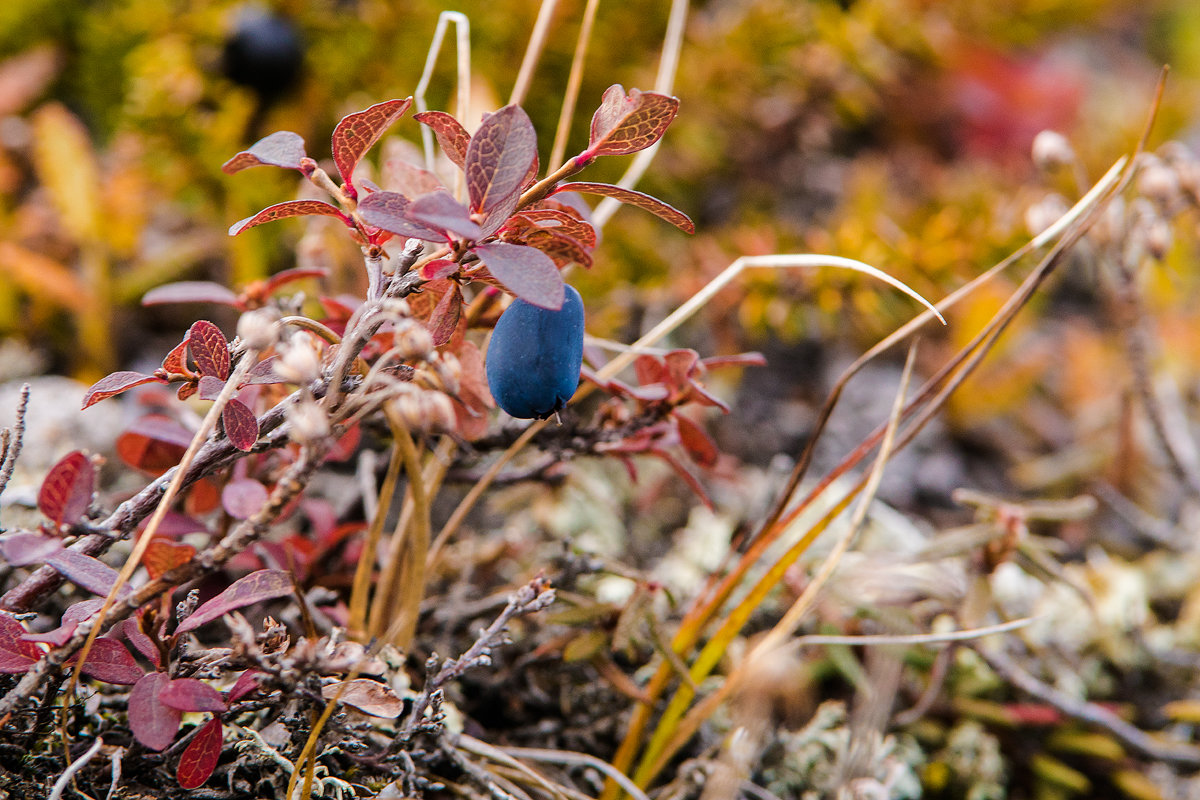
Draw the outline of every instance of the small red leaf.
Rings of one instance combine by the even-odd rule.
[[[147,547],[141,562],[146,569],[151,579],[156,579],[165,573],[188,562],[196,552],[195,546],[184,543],[174,542],[160,536],[156,536]]]
[[[593,116],[589,146],[583,155],[587,158],[603,155],[619,155],[632,153],[644,149],[659,140],[677,113],[679,102],[677,98],[653,92],[643,92],[632,88],[627,96],[622,86],[614,84],[605,91],[601,104]]]
[[[120,621],[113,627],[112,632],[116,635],[123,635],[139,653],[157,667],[161,667],[161,654],[151,638],[140,629],[138,617],[131,617]]]
[[[208,302],[234,306],[238,305],[238,295],[223,285],[209,281],[180,281],[163,285],[150,290],[142,297],[141,305],[146,306],[174,303],[191,303]]]
[[[203,400],[215,401],[225,386],[225,381],[216,377],[205,375],[196,383],[198,397]]]
[[[460,265],[456,262],[448,259],[437,259],[421,266],[420,271],[421,277],[427,281],[433,281],[446,278],[455,273],[460,269]]]
[[[247,519],[259,510],[267,502],[269,495],[267,488],[258,480],[246,478],[232,481],[223,488],[221,496],[221,503],[226,512],[232,517],[239,520]]]
[[[441,346],[449,342],[458,325],[461,314],[463,297],[460,289],[456,283],[442,297],[432,314],[428,323],[434,345]]]
[[[128,718],[133,735],[141,744],[153,751],[161,751],[171,744],[179,727],[182,717],[182,712],[161,702],[158,696],[160,692],[171,680],[168,674],[161,672],[150,672],[139,679],[131,691],[128,700]]]
[[[62,548],[62,540],[56,537],[27,531],[20,531],[0,536],[0,556],[9,566],[18,567],[43,561],[48,557]]]
[[[413,118],[432,129],[440,146],[450,160],[461,169],[463,169],[471,137],[464,127],[450,114],[440,111],[426,111],[415,114]]]
[[[470,214],[466,207],[456,201],[448,192],[438,191],[419,197],[410,204],[407,210],[407,216],[411,219],[435,229],[457,234],[467,239],[476,239],[481,237],[480,227],[470,218]]]
[[[135,468],[154,475],[160,474],[179,462],[191,440],[192,434],[175,421],[163,415],[147,415],[136,420],[116,441],[116,449],[119,457],[127,464]]]
[[[108,683],[122,685],[134,685],[146,674],[121,642],[108,636],[95,639],[81,670],[86,675]],[[77,658],[74,656],[66,663],[73,664]]]
[[[48,558],[46,563],[76,585],[100,596],[106,596],[115,584],[118,575],[117,571],[95,558],[74,550],[64,549]],[[118,595],[123,597],[132,591],[128,584],[124,584]]]
[[[664,202],[643,193],[609,184],[585,182],[564,183],[555,189],[555,193],[570,191],[612,197],[623,203],[641,208],[663,219],[687,233],[691,234],[695,232],[694,224],[687,215]]]
[[[297,134],[289,131],[279,131],[261,139],[245,151],[240,152],[222,165],[222,170],[228,174],[233,174],[247,168],[263,165],[277,166],[285,168],[300,169],[301,161],[306,156],[303,138]]]
[[[226,710],[226,701],[221,693],[206,683],[194,678],[173,679],[161,689],[158,696],[159,700],[168,706],[186,712],[220,712]]]
[[[212,774],[219,760],[223,742],[223,730],[220,720],[214,716],[196,734],[181,754],[177,770],[177,780],[180,787],[186,790],[196,789],[204,784]]]
[[[719,455],[716,445],[706,431],[690,418],[677,413],[673,415],[678,427],[681,442],[691,458],[700,466],[704,468],[711,468],[716,465]]]
[[[519,218],[530,222],[540,227],[547,228],[554,232],[571,237],[587,248],[592,249],[597,246],[597,237],[594,227],[581,219],[562,210],[551,208],[537,208],[520,212]]]
[[[249,451],[257,441],[259,432],[257,418],[250,408],[237,399],[231,399],[226,405],[222,414],[222,422],[226,435],[231,443],[238,449],[244,452]]]
[[[537,249],[547,254],[559,266],[565,266],[574,262],[588,269],[593,263],[591,255],[582,243],[568,235],[563,234],[551,229],[538,228],[524,234],[519,238],[523,244]]]
[[[129,371],[120,371],[109,375],[92,385],[84,396],[81,409],[85,409],[100,401],[121,393],[136,386],[151,382],[165,383],[166,382],[151,375]]]
[[[492,276],[518,297],[534,305],[555,311],[561,308],[565,297],[564,284],[555,264],[547,255],[536,249],[527,246],[498,242],[494,242],[473,248]]]
[[[95,484],[95,470],[87,456],[79,451],[73,451],[62,458],[52,467],[41,485],[37,501],[39,508],[55,527],[73,525],[81,519],[91,502]]]
[[[44,651],[35,644],[21,639],[27,632],[23,626],[9,614],[0,612],[0,673],[16,674],[26,671],[43,656]]]
[[[315,215],[333,216],[341,218],[347,225],[351,224],[348,218],[336,207],[328,203],[317,200],[292,200],[273,205],[232,225],[227,232],[231,236],[235,236],[246,230],[268,222],[291,217]]]
[[[296,267],[282,270],[270,276],[266,281],[263,292],[264,296],[269,295],[288,283],[309,278],[319,278],[329,276],[330,270],[326,267]]]
[[[373,146],[387,129],[408,110],[412,103],[412,97],[403,100],[395,99],[376,104],[363,111],[351,114],[339,121],[332,135],[332,155],[345,186],[351,186],[353,172],[362,156]]]
[[[250,574],[236,581],[225,590],[199,607],[177,627],[177,633],[182,633],[192,630],[233,610],[262,601],[290,594],[293,590],[293,582],[291,573],[285,570],[261,570]]]
[[[526,112],[517,105],[508,105],[491,114],[485,114],[482,123],[472,138],[466,152],[464,167],[472,210],[486,214],[519,191],[537,153],[536,133]]]
[[[230,374],[230,357],[227,339],[216,325],[206,320],[197,320],[187,332],[188,351],[200,374],[218,378],[224,381]]]
[[[162,362],[162,368],[168,373],[175,375],[188,373],[186,365],[186,359],[188,340],[186,335],[183,340],[170,351],[164,358]]]
[[[411,202],[404,196],[394,192],[380,191],[368,195],[358,203],[358,213],[367,224],[407,237],[424,241],[443,242],[449,238],[444,232],[434,230],[411,219],[407,215]]]
[[[241,673],[235,683],[228,691],[228,703],[233,703],[254,692],[259,690],[259,684],[256,676],[266,674],[258,670],[250,669]]]

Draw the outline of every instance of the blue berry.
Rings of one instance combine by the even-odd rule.
[[[546,418],[564,407],[578,387],[581,366],[584,330],[584,310],[580,294],[568,284],[562,308],[556,311],[542,308],[520,299],[515,300],[501,316],[495,327],[487,353],[486,372],[492,395],[502,409],[515,418]]]

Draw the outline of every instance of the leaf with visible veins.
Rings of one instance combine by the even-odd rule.
[[[465,158],[465,173],[472,211],[486,214],[519,191],[537,154],[536,132],[526,112],[517,105],[508,105],[493,113],[485,115],[479,128],[471,139]]]
[[[662,201],[643,193],[609,184],[585,182],[563,183],[553,192],[575,192],[612,197],[623,203],[641,208],[663,219],[687,233],[691,234],[695,232],[695,225],[687,215]]]
[[[642,92],[634,88],[626,95],[622,85],[614,84],[605,91],[600,106],[593,116],[588,149],[579,157],[585,160],[602,155],[621,155],[633,153],[649,147],[659,140],[676,115],[680,103],[677,98],[654,92]]]
[[[414,119],[432,129],[440,146],[452,163],[463,169],[471,137],[464,127],[450,114],[440,111],[425,111],[414,115]]]
[[[229,236],[235,236],[246,230],[268,222],[291,217],[315,215],[334,216],[340,218],[347,226],[352,226],[351,221],[336,207],[328,203],[317,200],[293,200],[276,204],[260,211],[253,215],[233,224],[228,231]]]
[[[306,156],[303,138],[297,134],[289,131],[279,131],[263,138],[246,150],[238,153],[222,165],[222,170],[228,174],[233,174],[247,168],[264,165],[295,169],[300,169],[301,161]]]
[[[495,242],[475,247],[472,251],[479,257],[493,277],[518,297],[534,305],[551,310],[561,309],[565,296],[564,283],[556,266],[549,256],[534,248],[510,243]]]
[[[374,145],[387,129],[407,111],[412,103],[412,97],[405,99],[395,99],[376,104],[362,111],[348,115],[339,122],[333,131],[331,144],[333,158],[345,187],[351,187],[353,171],[364,154]]]

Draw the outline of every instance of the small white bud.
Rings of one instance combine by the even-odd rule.
[[[237,329],[237,334],[247,348],[257,351],[262,351],[272,346],[278,339],[278,312],[270,307],[244,312],[238,320]]]
[[[273,363],[273,371],[284,380],[300,385],[306,384],[320,377],[322,368],[322,358],[308,338],[303,336],[297,336],[292,338],[282,350],[280,357]]]
[[[328,436],[330,431],[328,418],[322,408],[314,402],[306,400],[297,403],[289,407],[286,412],[286,416],[289,427],[289,437],[298,444],[309,444]]]
[[[1048,130],[1043,130],[1036,135],[1033,141],[1031,151],[1032,159],[1035,165],[1042,170],[1049,171],[1074,163],[1076,157],[1074,151],[1066,137],[1056,131]]]
[[[401,360],[408,361],[422,361],[428,359],[432,353],[434,346],[432,336],[428,329],[420,323],[410,320],[406,320],[397,325],[393,338],[397,353]]]
[[[1180,196],[1181,188],[1179,177],[1176,171],[1156,159],[1139,170],[1137,177],[1137,189],[1141,195],[1165,207],[1169,206]]]

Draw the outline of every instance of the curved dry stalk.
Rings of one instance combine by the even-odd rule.
[[[400,594],[395,621],[389,630],[388,640],[404,652],[408,650],[415,632],[426,581],[426,561],[430,543],[430,506],[419,455],[405,424],[393,407],[389,405],[384,410],[397,447],[402,457],[408,478],[408,486],[413,508],[411,535],[401,519],[392,537],[403,537]]]
[[[584,67],[600,0],[587,0],[576,43],[558,120],[549,163],[558,164],[563,162],[569,137],[570,130],[581,85]]]
[[[533,74],[540,59],[545,43],[549,27],[558,4],[558,0],[542,0],[536,20],[509,99],[509,104],[521,105],[524,101],[531,83]]]
[[[592,767],[615,781],[636,800],[649,800],[646,794],[627,777],[609,764],[590,754],[543,748],[515,747],[504,747],[499,750],[515,757],[542,762]]]
[[[368,528],[353,580],[348,612],[348,629],[353,636],[364,636],[367,630],[367,612],[371,578],[377,559],[377,550],[384,523],[389,513],[404,460],[398,446],[394,443],[383,483],[379,491],[374,515]]]
[[[445,35],[446,28],[454,23],[456,36],[457,100],[456,116],[461,120],[470,108],[470,72],[471,64],[470,41],[470,21],[466,15],[457,11],[443,11],[439,15],[436,27],[428,50],[424,67],[413,96],[418,113],[427,111],[426,93],[429,87]],[[433,135],[428,126],[421,125],[421,133],[427,171],[434,172]]]

